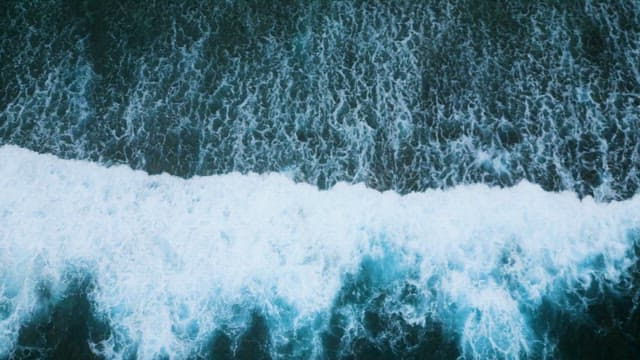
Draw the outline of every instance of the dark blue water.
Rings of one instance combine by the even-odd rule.
[[[507,187],[524,178],[549,190],[570,190],[604,199],[626,199],[638,190],[640,89],[638,1],[483,1],[394,1],[384,4],[362,1],[217,1],[172,2],[86,1],[11,1],[3,3],[1,45],[0,141],[63,157],[87,159],[107,164],[125,163],[152,173],[166,172],[185,177],[241,171],[280,171],[325,189],[338,181],[363,182],[376,189],[406,192],[478,182]]]
[[[604,203],[631,200],[640,186],[640,2],[635,0],[587,1],[356,1],[179,1],[5,0],[0,6],[0,144],[13,145],[66,159],[86,160],[106,166],[123,164],[150,174],[168,173],[179,177],[276,172],[325,190],[340,182],[361,183],[372,189],[406,194],[479,183],[508,188],[524,180],[554,192],[565,190]],[[608,278],[606,265],[589,272],[594,281],[584,286],[563,285],[533,305],[517,305],[529,328],[527,347],[500,351],[479,340],[471,350],[460,325],[435,312],[414,324],[399,309],[404,306],[427,307],[423,287],[437,289],[438,284],[410,285],[423,279],[409,271],[395,280],[379,280],[376,274],[388,272],[383,260],[363,260],[359,270],[345,274],[331,307],[305,335],[274,329],[270,312],[260,307],[237,310],[247,319],[242,327],[219,326],[195,347],[174,355],[172,344],[153,354],[119,342],[114,351],[124,358],[416,358],[632,358],[640,356],[637,215],[627,226],[627,258],[622,277]],[[13,328],[3,356],[22,359],[108,358],[90,346],[122,334],[94,309],[100,281],[82,271],[66,280],[64,295],[42,296],[41,306]],[[0,331],[14,310],[9,281],[0,279]],[[0,253],[14,241],[30,241],[11,232],[13,224],[3,219],[7,232],[0,234]],[[500,284],[520,281],[501,278]],[[15,205],[0,205],[7,212]],[[356,318],[344,314],[358,310]]]

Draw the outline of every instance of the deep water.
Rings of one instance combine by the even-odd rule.
[[[244,0],[195,1],[64,0],[4,0],[0,7],[0,359],[640,359],[640,0],[525,1],[489,0],[404,1]]]
[[[189,1],[8,1],[3,2],[0,71],[0,141],[67,158],[85,159],[108,164],[124,164],[153,173],[166,172],[180,176],[273,171],[289,173],[294,179],[327,188],[339,181],[362,182],[375,189],[408,192],[471,183],[511,186],[524,179],[554,191],[566,189],[607,200],[628,198],[637,191],[640,156],[640,3],[634,0],[594,1],[387,1]]]

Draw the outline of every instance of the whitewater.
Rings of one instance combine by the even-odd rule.
[[[629,271],[637,265],[640,234],[640,197],[618,202],[596,203],[590,196],[581,200],[572,192],[551,193],[525,181],[507,189],[476,184],[403,195],[340,183],[325,192],[278,174],[232,174],[184,179],[165,174],[151,176],[124,166],[105,167],[85,161],[65,160],[8,145],[0,147],[0,306],[0,354],[7,357],[15,351],[21,326],[69,297],[69,289],[83,282],[92,315],[108,328],[98,339],[86,339],[93,353],[110,359],[206,356],[217,334],[225,333],[231,353],[238,350],[244,332],[257,322],[264,322],[264,351],[273,358],[348,356],[353,349],[349,340],[368,335],[374,343],[401,339],[406,328],[438,325],[444,343],[449,343],[465,358],[551,356],[558,341],[537,320],[543,308],[560,308],[573,320],[587,316],[588,306],[602,296],[625,296],[624,291],[637,290],[637,275]],[[401,326],[386,325],[377,336],[363,324],[372,308]],[[338,324],[342,332],[331,347],[331,334]]]
[[[3,0],[0,13],[0,360],[111,359],[640,359],[640,0],[482,0],[369,0],[191,0]]]

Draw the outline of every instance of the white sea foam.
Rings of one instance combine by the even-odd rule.
[[[628,232],[640,227],[640,198],[605,204],[587,198],[581,201],[572,193],[549,193],[528,182],[504,189],[475,185],[401,196],[391,192],[380,193],[360,185],[339,184],[325,192],[305,184],[297,184],[282,175],[233,174],[185,179],[166,175],[152,176],[124,167],[104,168],[92,163],[59,159],[11,146],[0,147],[0,302],[10,305],[0,319],[0,354],[6,354],[16,342],[19,327],[38,309],[38,284],[49,283],[54,297],[64,293],[69,271],[89,271],[96,280],[96,290],[90,295],[100,314],[106,316],[115,334],[98,347],[110,358],[135,348],[140,359],[150,359],[163,352],[182,358],[209,339],[214,329],[223,324],[232,329],[242,327],[255,307],[266,315],[274,345],[286,342],[287,332],[295,328],[312,329],[308,343],[317,347],[312,353],[320,354],[318,334],[327,324],[329,311],[347,273],[356,273],[363,259],[382,259],[392,251],[394,258],[381,264],[387,277],[402,276],[400,269],[413,269],[417,274],[414,280],[430,306],[401,310],[407,321],[418,322],[432,314],[461,336],[460,347],[469,357],[502,354],[512,358],[529,348],[533,336],[521,307],[535,307],[544,296],[562,297],[562,288],[586,285],[593,277],[616,281],[635,260],[629,252],[633,244]]]

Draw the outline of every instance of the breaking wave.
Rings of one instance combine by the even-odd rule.
[[[87,162],[63,160],[10,146],[0,147],[0,277],[0,353],[13,357],[98,356],[108,358],[197,358],[201,357],[274,358],[416,357],[455,358],[582,357],[615,345],[620,355],[637,355],[639,327],[638,300],[638,263],[640,232],[640,198],[605,204],[567,192],[549,193],[525,181],[507,190],[476,185],[404,195],[340,183],[325,192],[306,184],[297,184],[282,175],[232,174],[184,179],[165,174],[153,176],[121,166],[106,168]]]
[[[446,1],[282,0],[167,1],[4,0],[0,14],[0,359],[82,359],[457,358],[640,358],[640,197],[640,1],[600,1],[450,0]]]

